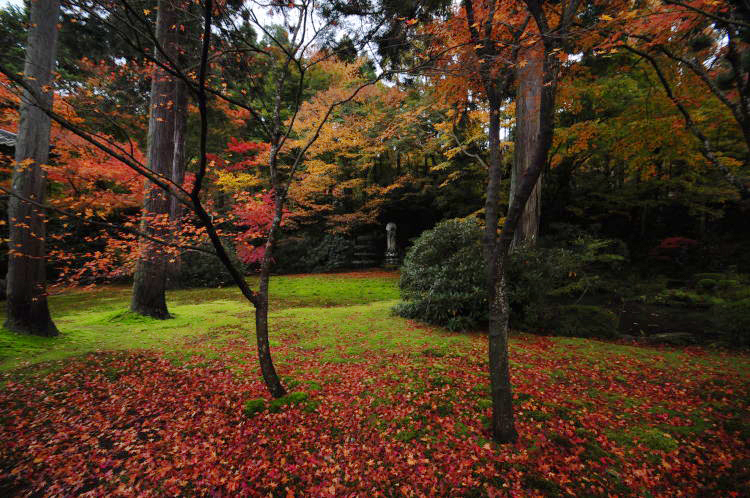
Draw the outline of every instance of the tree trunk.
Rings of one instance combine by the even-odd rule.
[[[516,103],[516,118],[514,159],[511,177],[510,200],[508,204],[512,203],[520,182],[520,178],[528,171],[539,138],[541,93],[543,86],[543,61],[544,53],[541,41],[521,52],[521,59],[527,63],[517,68],[518,89]],[[535,245],[538,235],[541,210],[541,199],[542,173],[539,178],[520,218],[513,243],[514,247],[526,245]]]
[[[498,241],[497,232],[499,213],[500,187],[502,176],[502,166],[499,136],[500,114],[500,98],[493,92],[488,92],[490,105],[489,136],[489,172],[485,210],[485,235],[483,243],[487,268],[487,282],[489,297],[489,365],[491,396],[493,403],[493,411],[491,427],[495,440],[500,443],[514,442],[518,438],[514,423],[508,357],[508,303],[504,279],[504,265],[495,264],[505,259],[505,251]]]
[[[485,210],[485,230],[483,242],[484,252],[487,269],[487,276],[488,288],[491,300],[494,290],[494,261],[497,244],[497,238],[499,215],[500,190],[502,177],[501,158],[499,134],[500,122],[500,98],[492,93],[489,98],[490,111],[488,132],[489,158],[488,182],[486,191]]]
[[[31,3],[31,22],[28,37],[24,73],[24,79],[30,88],[24,93],[20,109],[20,117],[15,154],[16,165],[12,177],[12,190],[19,196],[40,203],[45,201],[46,175],[42,167],[49,161],[49,151],[51,122],[44,109],[51,110],[53,95],[51,88],[58,34],[57,25],[60,9],[59,0],[37,0]],[[8,206],[9,228],[9,262],[7,278],[7,318],[5,326],[14,331],[42,336],[57,336],[58,331],[51,318],[46,298],[45,251],[46,219],[43,210],[11,195]]]
[[[171,178],[175,148],[173,143],[175,130],[174,122],[173,93],[175,85],[172,77],[164,70],[155,66],[152,73],[148,141],[148,165],[151,170],[167,178]],[[169,257],[164,248],[142,237],[139,243],[139,255],[136,265],[130,311],[143,315],[161,319],[170,318],[166,304],[167,266]],[[160,187],[147,182],[140,230],[161,239],[168,239],[170,232],[169,227],[170,197]],[[156,36],[166,55],[155,49],[158,59],[166,62],[167,57],[174,61],[177,55],[174,29],[177,19],[176,12],[170,0],[159,0],[156,29]]]
[[[534,147],[531,151],[528,170],[519,179],[517,190],[509,209],[497,245],[494,261],[494,288],[491,295],[490,308],[489,340],[490,344],[490,370],[493,411],[491,425],[495,440],[502,443],[515,441],[517,435],[514,425],[512,407],[512,396],[509,372],[508,352],[509,310],[505,274],[509,251],[526,204],[536,186],[539,177],[544,167],[554,131],[554,109],[559,62],[552,50],[546,47],[543,65],[543,78],[540,82],[540,104],[537,111],[538,115],[539,129]]]
[[[512,400],[512,391],[509,367],[509,344],[508,340],[509,324],[509,305],[505,280],[505,269],[507,265],[507,248],[500,245],[497,252],[496,260],[492,266],[496,268],[489,314],[489,364],[492,407],[491,431],[496,441],[502,443],[508,443],[516,441],[518,435],[515,427]]]
[[[270,348],[268,324],[268,312],[270,271],[272,259],[272,253],[275,243],[275,237],[280,224],[283,211],[283,206],[280,200],[275,200],[275,212],[269,232],[261,264],[259,288],[255,305],[256,337],[260,365],[263,378],[272,396],[277,398],[287,394],[281,383],[273,364]]]
[[[183,185],[186,167],[185,145],[187,122],[187,101],[188,88],[184,81],[177,79],[174,85],[174,144],[171,177],[176,184]],[[177,232],[181,226],[181,220],[184,215],[184,207],[175,196],[170,197],[169,215],[172,225]],[[179,284],[180,257],[178,253],[168,261],[168,287],[173,288]]]

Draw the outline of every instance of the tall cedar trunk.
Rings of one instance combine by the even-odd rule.
[[[490,109],[488,139],[489,145],[488,182],[486,191],[485,212],[485,231],[483,243],[487,272],[488,289],[491,297],[494,290],[494,273],[495,269],[493,264],[497,242],[497,235],[499,216],[500,191],[502,176],[502,171],[499,134],[500,126],[500,97],[490,92],[489,101]]]
[[[149,128],[148,135],[148,165],[151,170],[167,178],[171,177],[174,152],[174,121],[173,96],[174,82],[172,77],[162,69],[155,65],[152,73]],[[170,318],[166,303],[167,266],[168,256],[162,247],[142,237],[139,243],[139,257],[136,265],[131,305],[131,312],[160,319]],[[162,239],[169,237],[168,223],[170,206],[170,198],[161,188],[148,182],[142,212],[141,231]],[[156,29],[156,37],[167,56],[155,49],[158,58],[165,62],[167,57],[175,61],[177,51],[174,40],[177,15],[171,0],[159,0]]]
[[[489,365],[491,396],[493,404],[493,413],[491,423],[491,430],[496,441],[502,443],[514,442],[517,438],[513,416],[512,393],[509,370],[508,349],[508,303],[504,279],[504,265],[496,265],[495,262],[504,260],[504,256],[500,255],[499,251],[504,253],[502,246],[498,244],[497,229],[499,214],[499,195],[502,172],[499,135],[499,117],[500,99],[494,92],[488,92],[490,107],[489,136],[489,174],[485,210],[486,220],[484,244],[485,257],[488,271],[487,277],[489,296]]]
[[[516,118],[514,159],[511,178],[510,199],[509,204],[513,202],[513,198],[519,186],[520,179],[528,169],[539,138],[539,109],[541,101],[541,92],[543,85],[543,61],[544,53],[542,44],[539,42],[521,51],[521,59],[527,63],[517,68],[518,87],[516,103]],[[529,245],[534,246],[538,237],[541,209],[541,191],[543,175],[541,173],[521,216],[515,233],[514,246]]]
[[[28,36],[24,73],[24,79],[30,88],[24,94],[20,108],[20,117],[15,154],[16,165],[12,177],[12,189],[19,196],[40,203],[45,202],[46,175],[41,166],[49,161],[50,129],[50,119],[43,109],[51,110],[53,94],[50,90],[58,35],[57,26],[60,10],[59,0],[36,0],[31,3],[31,23]],[[7,278],[7,318],[5,326],[14,331],[42,336],[57,336],[58,331],[51,318],[46,299],[45,251],[46,221],[43,210],[19,199],[11,196],[8,206],[9,228],[9,262]]]
[[[185,143],[187,123],[187,98],[188,88],[183,80],[177,79],[174,84],[174,145],[171,178],[177,185],[183,185],[186,167]],[[177,229],[184,214],[184,207],[175,196],[170,196],[169,216],[173,226]],[[171,289],[177,286],[181,261],[178,255],[168,261],[168,284]]]
[[[277,398],[287,394],[280,381],[274,366],[270,350],[268,323],[269,283],[273,249],[275,245],[275,237],[280,226],[283,210],[283,203],[278,197],[275,201],[275,212],[266,242],[263,258],[261,263],[259,288],[256,298],[255,308],[256,326],[256,338],[260,365],[263,378],[272,396]],[[272,151],[272,159],[276,152]]]

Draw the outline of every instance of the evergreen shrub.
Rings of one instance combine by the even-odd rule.
[[[400,288],[403,302],[396,306],[395,313],[401,316],[443,326],[451,330],[464,330],[474,328],[487,319],[488,302],[486,288],[486,277],[482,246],[483,228],[474,220],[461,220],[455,219],[441,222],[432,229],[423,232],[406,254],[401,269]]]
[[[603,275],[616,269],[626,259],[616,241],[597,239],[579,235],[562,247],[519,247],[512,252],[506,272],[512,326],[536,332],[547,331],[555,332],[555,327],[560,327],[560,334],[590,337],[612,337],[617,327],[615,314],[601,308],[561,305],[585,294],[599,292],[606,287]],[[408,251],[401,269],[400,287],[402,300],[393,310],[397,315],[443,326],[451,330],[465,330],[477,327],[488,320],[488,296],[486,288],[486,273],[482,245],[483,229],[477,220],[445,220],[422,234]],[[574,324],[591,321],[590,328]],[[563,313],[570,313],[570,317],[563,317]]]

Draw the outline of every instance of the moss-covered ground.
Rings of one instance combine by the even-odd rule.
[[[486,339],[482,333],[455,333],[392,316],[389,311],[398,298],[396,275],[383,272],[274,277],[272,281],[271,343],[276,366],[291,394],[274,402],[264,389],[255,355],[252,311],[234,289],[199,289],[172,291],[167,298],[175,319],[158,322],[127,313],[129,290],[123,286],[72,292],[51,298],[51,307],[62,336],[52,339],[32,338],[0,331],[0,439],[0,490],[7,494],[71,495],[86,492],[95,495],[414,495],[729,496],[750,490],[750,356],[716,349],[635,346],[594,340],[513,335],[510,351],[519,442],[501,447],[491,442],[486,426],[491,409],[486,374]]]

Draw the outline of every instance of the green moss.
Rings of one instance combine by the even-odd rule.
[[[436,387],[437,388],[449,385],[451,384],[451,379],[447,377],[440,375],[434,375],[430,377],[429,381],[432,387]]]
[[[727,431],[732,433],[736,432],[744,440],[750,440],[750,423],[745,416],[734,416],[725,422],[724,426]]]
[[[281,377],[281,380],[286,387],[287,389],[292,390],[299,386],[302,382],[298,380],[288,376],[283,376],[285,377]]]
[[[479,410],[479,411],[483,411],[492,407],[492,400],[488,399],[481,399],[477,402],[477,406]]]
[[[538,474],[524,474],[523,481],[524,488],[530,488],[542,491],[545,496],[560,496],[562,493],[562,488],[556,483]]]
[[[697,273],[693,275],[693,278],[697,281],[708,279],[714,280],[714,281],[722,279],[726,276],[725,275],[721,273]]]
[[[529,400],[533,398],[534,397],[530,394],[521,392],[516,392],[514,395],[515,401],[518,403],[522,403]]]
[[[647,429],[637,432],[635,435],[644,445],[651,449],[656,450],[667,451],[665,452],[674,451],[680,444],[672,437],[668,434],[657,429]]]
[[[738,280],[734,279],[722,279],[717,282],[717,286],[721,289],[723,290],[727,290],[736,288],[740,286],[740,282]]]
[[[533,420],[538,421],[546,421],[552,418],[552,415],[548,413],[536,410],[532,410],[530,411],[524,412],[527,417]]]
[[[249,400],[245,403],[243,411],[247,417],[252,417],[266,409],[266,401],[260,397],[256,399]]]
[[[600,461],[602,458],[611,457],[612,455],[605,451],[597,441],[592,439],[588,439],[584,444],[584,450],[581,454],[581,459],[587,461]]]
[[[611,431],[607,433],[608,437],[622,446],[633,446],[638,443],[642,444],[650,449],[660,451],[670,452],[678,448],[679,444],[671,435],[659,429],[651,427],[640,426],[624,431]]]
[[[469,435],[469,431],[468,427],[464,424],[460,422],[456,422],[454,428],[455,426],[455,434],[460,437],[463,438],[467,437]]]
[[[322,386],[317,382],[313,381],[303,381],[303,382],[307,387],[309,391],[318,391],[322,390]]]
[[[447,354],[446,353],[440,349],[434,348],[427,348],[420,353],[424,356],[431,357],[443,357]]]
[[[550,379],[555,382],[562,383],[564,383],[568,381],[568,375],[565,371],[558,369],[556,369],[551,372],[550,373]]]
[[[558,433],[552,433],[547,437],[554,443],[559,446],[566,447],[572,447],[573,445],[569,438],[565,436]]]
[[[275,399],[270,402],[268,407],[270,412],[274,413],[279,412],[285,407],[290,406],[295,406],[305,402],[309,396],[306,392],[301,392],[292,392],[284,396]]]
[[[407,430],[403,430],[396,433],[393,437],[394,440],[402,442],[408,442],[416,439],[421,436],[421,431],[408,429]]]
[[[318,400],[308,400],[303,406],[302,410],[307,413],[312,413],[316,411],[322,403]]]

